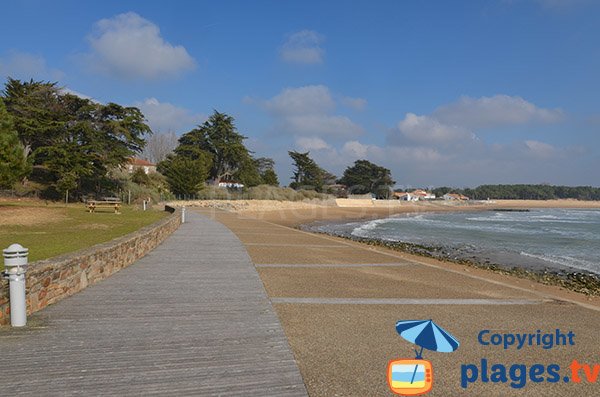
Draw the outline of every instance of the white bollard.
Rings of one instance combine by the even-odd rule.
[[[14,244],[3,250],[5,270],[4,275],[9,281],[11,326],[16,327],[20,327],[25,326],[27,321],[26,306],[26,295],[25,286],[26,281],[25,274],[27,270],[28,260],[28,249],[18,244]]]
[[[26,310],[25,276],[24,274],[16,274],[12,275],[9,275],[10,291],[10,310],[11,326],[16,327],[20,327],[25,326],[27,321]]]
[[[181,218],[181,223],[185,223],[185,214],[186,210],[185,206],[182,207]]]

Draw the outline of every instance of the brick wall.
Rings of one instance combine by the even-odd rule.
[[[153,224],[125,236],[72,253],[48,259],[30,263],[26,276],[27,312],[31,314],[68,296],[72,295],[88,286],[106,278],[123,268],[128,266],[157,246],[179,227],[181,219],[180,212],[168,207],[165,208],[172,214]],[[0,287],[0,325],[10,324],[9,284],[7,280],[1,280]]]

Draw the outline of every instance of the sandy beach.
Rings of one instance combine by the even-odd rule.
[[[186,206],[196,208],[210,208],[233,212],[246,216],[277,223],[288,226],[296,226],[314,221],[367,219],[388,217],[395,214],[424,212],[477,211],[501,208],[512,209],[557,208],[600,209],[600,201],[558,200],[502,200],[480,201],[431,201],[411,202],[392,200],[364,200],[334,199],[325,201],[316,200],[312,201],[240,200],[209,200],[187,201],[173,201],[166,204],[177,206]]]
[[[285,208],[269,211],[248,205],[236,212],[206,207],[194,209],[223,223],[235,233],[245,246],[254,263],[281,321],[311,396],[391,396],[385,381],[385,369],[388,361],[397,358],[414,358],[412,347],[395,333],[394,325],[397,320],[433,319],[455,335],[461,343],[459,350],[451,354],[428,352],[424,358],[431,360],[437,374],[431,396],[466,395],[587,396],[595,386],[584,383],[541,383],[518,390],[506,384],[471,383],[466,390],[460,386],[461,364],[479,364],[482,358],[509,366],[514,363],[558,363],[565,371],[573,359],[589,363],[597,361],[597,330],[600,326],[600,299],[523,279],[466,266],[366,245],[334,237],[308,233],[292,227],[312,221],[382,217],[397,213],[431,211],[477,210],[490,209],[490,204],[457,206],[408,204],[388,208],[319,206]],[[538,346],[521,351],[481,345],[477,339],[478,332],[485,329],[507,332],[550,332],[557,329],[573,331],[578,337],[575,345],[546,350]],[[544,205],[559,205],[574,208],[600,208],[599,203],[495,202],[493,208],[532,208]]]

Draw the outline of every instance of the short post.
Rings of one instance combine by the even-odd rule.
[[[146,211],[147,207],[147,205],[146,200],[143,200],[143,211]]]
[[[185,206],[182,207],[181,216],[181,223],[185,223],[185,216],[186,210]]]
[[[13,244],[3,250],[5,270],[2,275],[9,280],[10,286],[10,308],[11,326],[16,327],[21,327],[26,325],[27,320],[26,307],[25,274],[27,270],[28,262],[28,249],[23,247],[19,244]]]

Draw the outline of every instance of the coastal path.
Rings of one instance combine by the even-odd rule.
[[[88,396],[164,395],[217,396],[306,396],[306,390],[284,333],[253,264],[239,240],[222,224],[190,211],[186,223],[156,249],[131,266],[73,296],[30,316],[28,326],[21,329],[0,328],[0,354],[3,361],[0,395],[63,396],[77,395]]]

